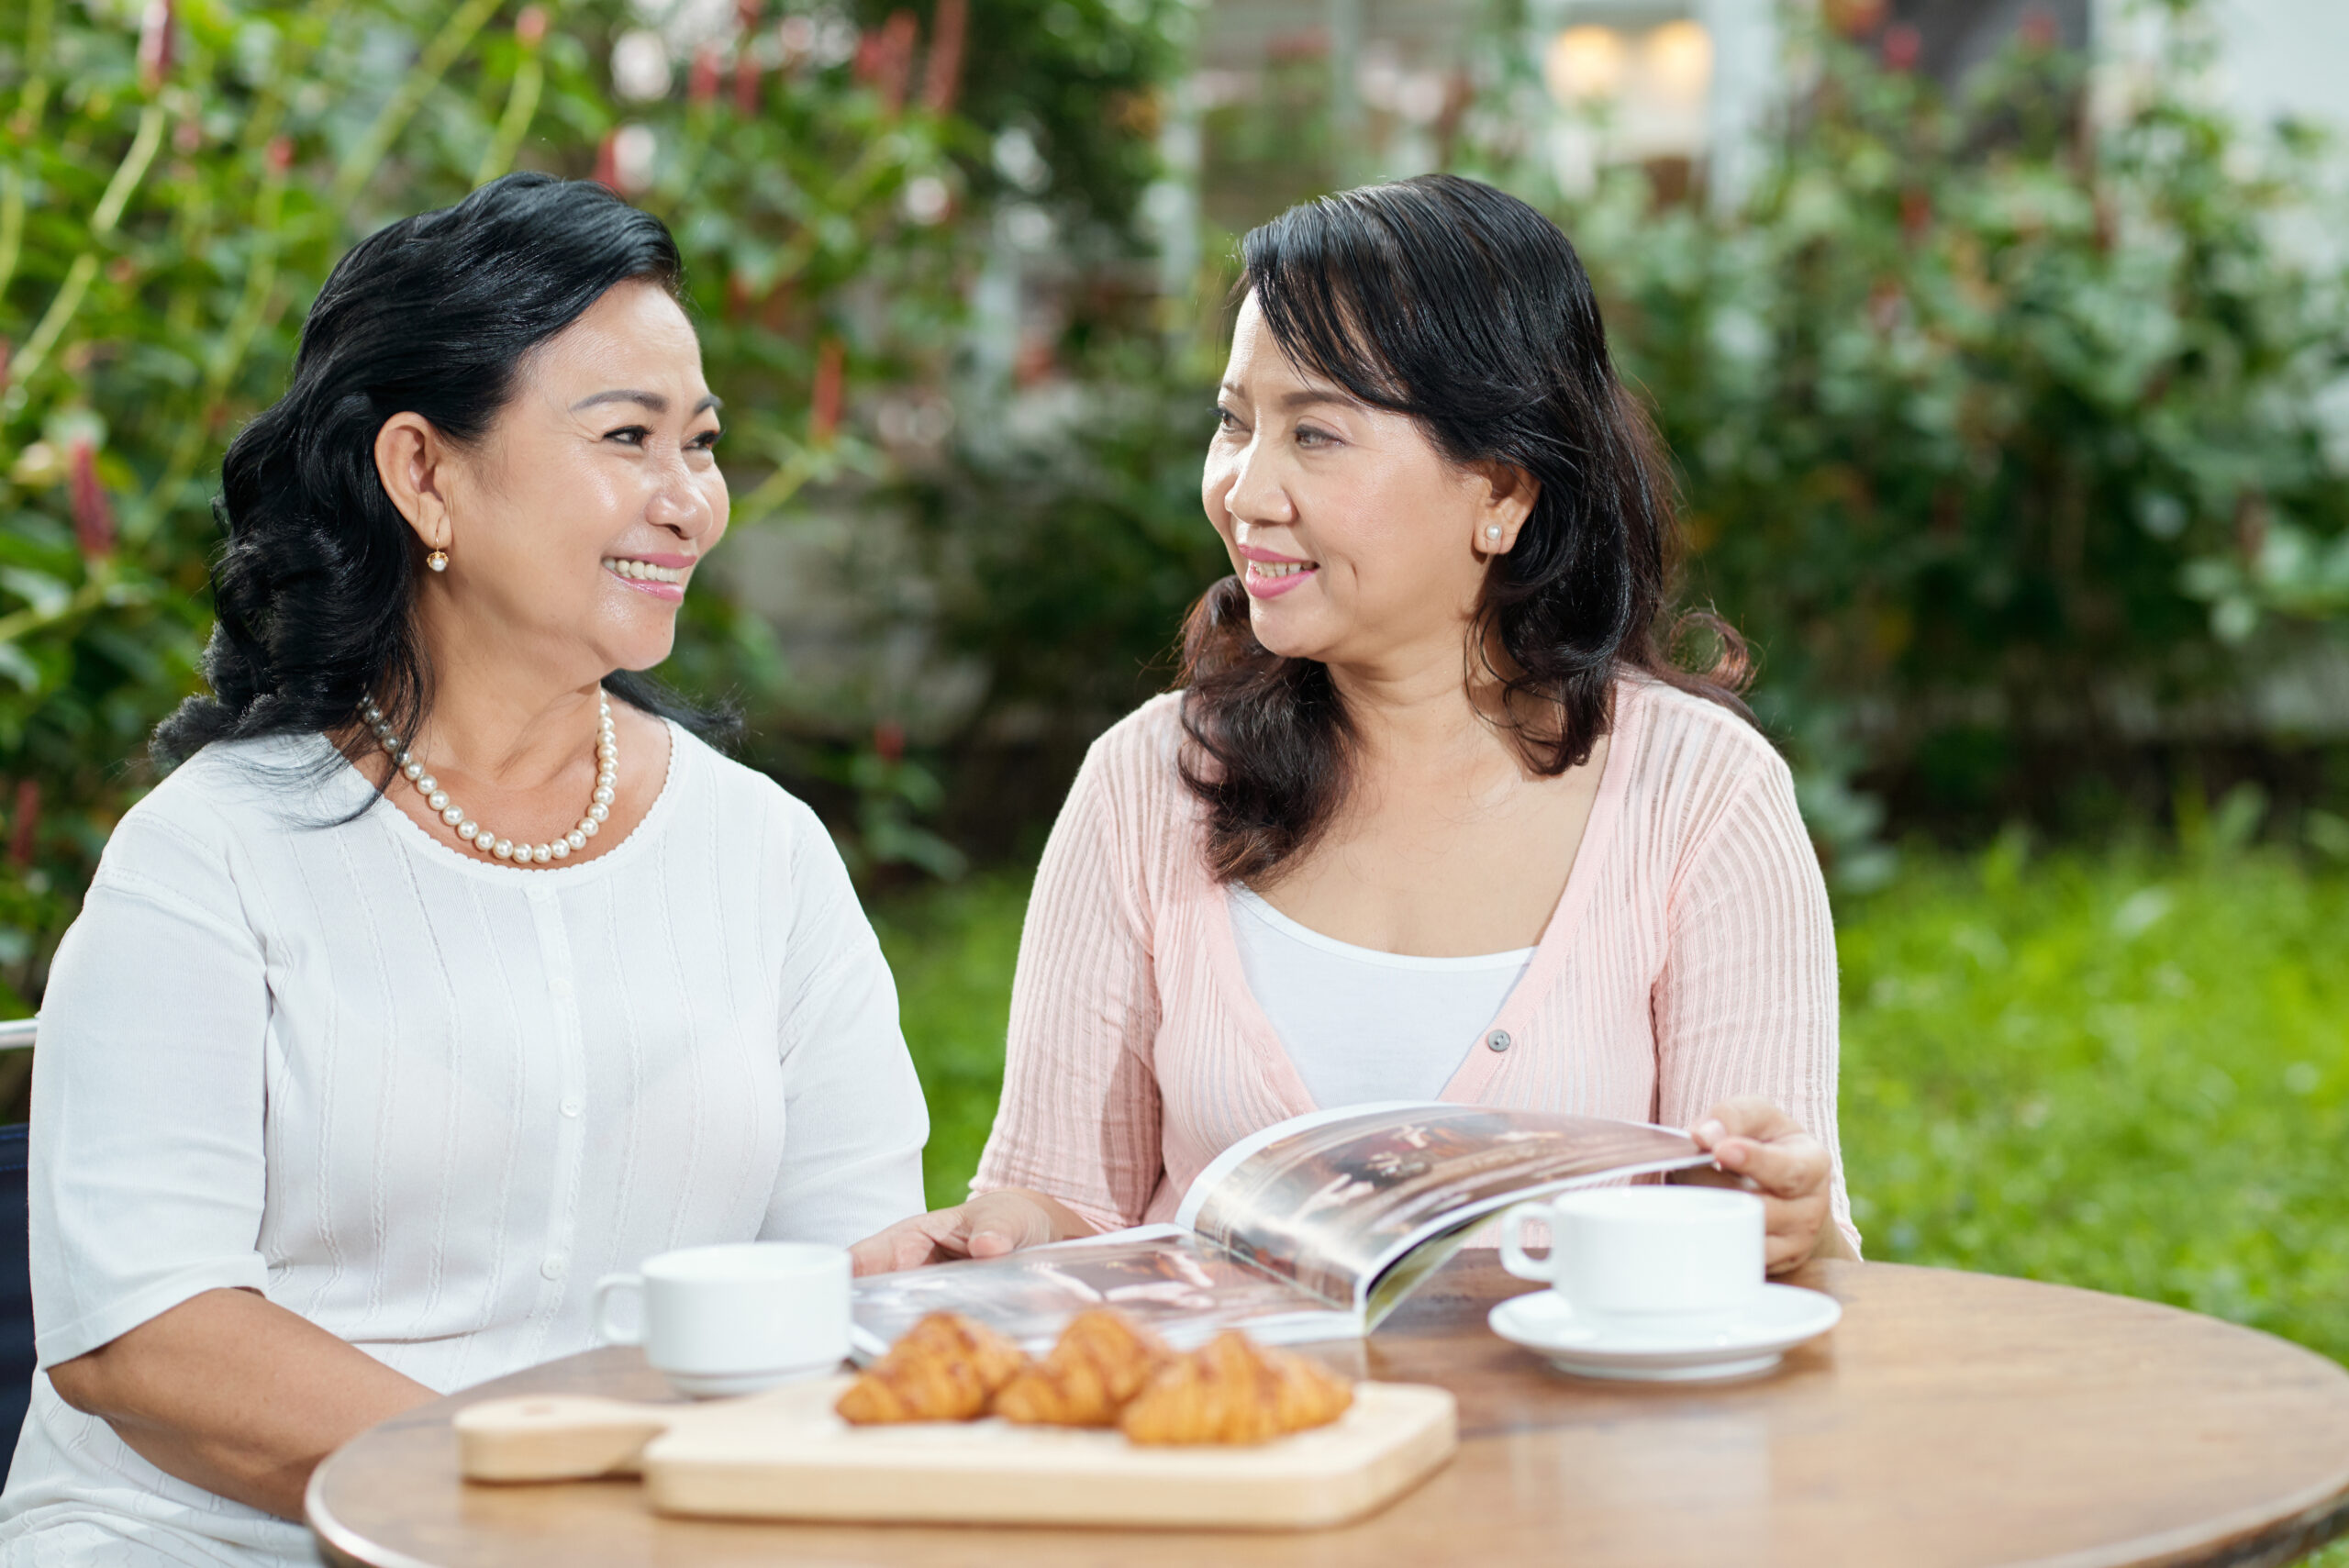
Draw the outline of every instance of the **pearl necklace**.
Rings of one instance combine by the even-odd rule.
[[[393,758],[399,771],[462,840],[486,854],[518,864],[565,860],[598,833],[616,797],[617,746],[608,697],[599,691],[598,771],[591,805],[573,830],[547,843],[517,843],[472,820],[406,748],[372,696],[362,695],[362,715],[384,750]]]

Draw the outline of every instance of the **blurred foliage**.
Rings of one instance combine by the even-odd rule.
[[[1841,885],[1866,888],[1890,873],[1886,794],[1953,821],[1993,823],[2017,811],[2097,821],[2120,792],[2139,810],[2167,811],[2205,766],[2289,776],[2320,799],[2341,793],[2321,764],[2261,759],[2280,739],[2257,710],[2262,683],[2340,673],[2349,580],[2349,231],[2323,195],[2340,151],[2301,127],[2269,137],[2234,126],[2208,85],[2216,15],[2198,0],[2164,0],[2161,53],[2102,79],[2032,28],[1954,90],[1922,76],[1883,6],[1832,6],[1853,37],[1787,11],[1789,98],[1739,200],[1716,200],[1682,163],[1601,168],[1557,155],[1559,125],[1520,2],[1496,0],[1453,69],[1366,50],[1359,68],[1367,161],[1397,175],[1440,165],[1495,180],[1553,213],[1576,242],[1602,295],[1619,363],[1657,415],[1687,503],[1687,597],[1725,611],[1763,653],[1757,707],[1795,756],[1805,812]],[[996,484],[939,490],[930,505],[951,621],[999,674],[998,699],[1030,704],[1063,693],[1089,723],[1096,692],[1139,690],[1128,674],[1172,644],[1177,593],[1217,571],[1191,500],[1184,400],[1210,378],[1217,316],[1200,310],[1196,352],[1122,378],[1023,457],[994,442]],[[1205,201],[1211,228],[1243,228],[1334,179],[1326,49],[1297,39],[1245,78],[1200,79]]]
[[[0,401],[0,980],[30,990],[114,818],[138,792],[144,732],[196,679],[213,480],[225,439],[283,384],[301,315],[331,261],[358,236],[516,164],[608,179],[670,220],[685,246],[712,382],[729,399],[737,528],[825,544],[696,593],[670,677],[750,709],[755,761],[819,803],[862,873],[948,875],[1051,816],[1075,748],[1168,675],[1183,609],[1224,564],[1196,499],[1230,247],[1212,242],[1188,297],[1159,297],[1159,138],[1168,113],[1197,115],[1211,222],[1246,223],[1330,176],[1309,50],[1272,61],[1252,100],[1176,92],[1196,9],[1185,0],[992,0],[976,25],[960,2],[661,0],[17,0],[0,26],[0,339],[12,348]],[[1761,707],[1797,755],[1806,811],[1847,889],[1889,874],[1878,789],[1918,773],[2000,811],[2021,749],[2142,743],[2181,721],[2246,732],[2250,684],[2332,638],[2349,602],[2349,289],[2310,259],[2312,137],[2254,143],[2204,106],[2201,8],[2177,0],[2167,57],[2099,100],[2077,59],[2024,39],[1954,94],[1883,61],[1880,38],[1798,33],[1792,105],[1748,194],[1729,205],[1631,168],[1562,189],[1539,130],[1552,120],[1517,4],[1497,0],[1473,72],[1364,98],[1395,158],[1494,177],[1559,215],[1599,283],[1620,358],[1671,440],[1689,506],[1692,597],[1713,600],[1762,648]],[[824,638],[847,673],[809,673],[808,646]],[[838,580],[785,582],[818,556]]]
[[[2205,730],[2254,735],[2246,688],[2328,635],[2309,623],[2349,609],[2349,287],[2337,264],[2343,232],[2317,203],[2320,139],[2292,128],[2267,143],[2237,129],[2201,85],[2213,50],[2203,7],[2176,3],[2159,60],[2093,94],[2085,61],[2024,32],[1954,93],[1897,66],[1898,29],[1847,39],[1790,16],[1798,93],[1752,189],[1740,202],[1662,202],[1647,172],[1617,168],[1583,191],[1561,191],[1541,152],[1496,114],[1461,160],[1550,207],[1575,239],[1601,291],[1620,363],[1653,407],[1686,487],[1692,594],[1714,601],[1764,651],[1760,708],[1794,742],[1813,829],[1831,846],[1866,851],[1881,811],[1852,781],[1934,764],[1937,743],[1983,728],[2045,746],[2143,742],[2192,712]],[[1528,110],[1542,88],[1521,69],[1492,93]],[[1863,884],[1889,868],[1883,854],[1865,852],[1838,868]],[[1883,7],[1853,6],[1864,28],[1879,27]]]
[[[902,8],[719,0],[19,0],[0,16],[0,1009],[32,991],[114,820],[148,781],[138,759],[153,721],[197,684],[218,458],[228,436],[284,386],[303,314],[336,256],[385,220],[447,202],[513,165],[606,180],[669,221],[683,247],[710,379],[729,399],[728,464],[738,529],[804,521],[812,505],[893,479],[905,463],[885,428],[891,409],[943,406],[956,374],[966,299],[1005,198],[1048,202],[1098,252],[1136,251],[1135,195],[1152,173],[1152,85],[1171,69],[1187,12],[1178,0],[1003,0],[974,28],[964,0]],[[859,857],[953,870],[952,852],[914,826],[939,789],[919,765],[878,754],[868,717],[806,716],[772,626],[722,594],[696,592],[669,676],[692,691],[741,699],[765,729],[809,722],[836,741],[807,762],[852,797],[844,827]],[[1029,155],[1006,161],[1007,131]]]
[[[997,138],[983,182],[998,197],[1023,195],[1049,205],[1068,219],[1108,230],[1093,242],[1130,252],[1137,247],[1132,226],[1142,191],[1160,173],[1155,144],[1165,83],[1186,65],[1193,16],[1183,0],[986,0],[970,40],[962,113]],[[1001,142],[1004,132],[1021,133],[1036,161]]]
[[[1327,108],[1330,64],[1321,52],[1290,49],[1269,57],[1252,90],[1206,107],[1202,116],[1205,160],[1202,176],[1208,220],[1235,236],[1298,202],[1324,194],[1339,181],[1340,156]]]
[[[1212,372],[1185,372],[1176,348],[1129,337],[1074,365],[1071,379],[999,418],[977,413],[960,463],[913,490],[940,628],[953,645],[981,656],[989,673],[991,713],[998,725],[1022,733],[1072,725],[1088,739],[1174,678],[1184,614],[1206,586],[1230,571],[1227,555],[1201,512],[1199,466],[1213,408]]]

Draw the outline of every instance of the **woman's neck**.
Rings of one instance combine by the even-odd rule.
[[[1272,876],[1251,884],[1283,914],[1341,941],[1396,953],[1446,957],[1508,951],[1537,943],[1555,910],[1594,804],[1606,751],[1597,748],[1587,765],[1546,777],[1527,759],[1508,719],[1503,679],[1479,662],[1464,669],[1457,648],[1407,667],[1392,662],[1376,671],[1333,663],[1327,666],[1354,732],[1345,792],[1324,834]]]
[[[1413,659],[1389,661],[1375,666],[1331,663],[1326,667],[1354,733],[1358,764],[1375,773],[1388,769],[1453,768],[1502,755],[1518,758],[1504,721],[1504,688],[1484,665],[1455,647],[1449,653],[1431,652]]]
[[[495,789],[526,791],[547,785],[592,752],[602,670],[582,661],[582,646],[510,613],[460,612],[445,584],[428,581],[417,608],[414,632],[424,668],[431,672],[430,709],[407,749],[431,771],[458,774]]]
[[[505,789],[528,790],[548,784],[576,764],[596,732],[599,684],[525,684],[451,676],[439,680],[421,735],[410,742],[410,751],[434,769],[457,769]]]

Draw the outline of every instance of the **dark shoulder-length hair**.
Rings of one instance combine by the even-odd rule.
[[[377,432],[392,415],[414,411],[457,444],[478,441],[510,399],[523,358],[577,319],[614,284],[649,279],[676,295],[683,284],[682,259],[665,225],[597,184],[527,172],[507,175],[451,206],[394,222],[356,245],[335,266],[306,319],[288,391],[239,432],[227,450],[215,511],[228,536],[211,571],[216,622],[203,662],[211,695],[190,697],[155,729],[150,748],[158,765],[173,766],[211,741],[344,729],[371,692],[400,734],[416,735],[432,702],[433,678],[412,615],[424,547],[383,489],[373,455]],[[732,717],[695,707],[640,673],[615,672],[604,683],[616,696],[717,740],[731,734]]]
[[[1520,471],[1539,483],[1539,495],[1509,553],[1495,558],[1463,658],[1503,686],[1506,721],[1529,766],[1553,776],[1586,761],[1611,721],[1613,686],[1628,670],[1698,693],[1751,717],[1738,695],[1751,674],[1746,648],[1733,629],[1709,614],[1698,615],[1719,654],[1702,673],[1675,667],[1663,629],[1676,521],[1669,468],[1649,418],[1616,376],[1592,285],[1565,235],[1527,204],[1472,179],[1433,174],[1353,190],[1296,206],[1244,237],[1239,297],[1253,294],[1269,332],[1297,366],[1326,377],[1365,404],[1412,417],[1449,462]],[[1272,881],[1324,832],[1346,791],[1353,731],[1325,665],[1271,653],[1252,634],[1243,585],[1228,576],[1197,601],[1185,626],[1183,669],[1184,782],[1207,808],[1209,865],[1223,881]]]

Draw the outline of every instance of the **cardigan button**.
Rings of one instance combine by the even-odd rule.
[[[1505,1052],[1509,1050],[1513,1042],[1508,1031],[1495,1029],[1486,1036],[1485,1043],[1494,1052]]]

